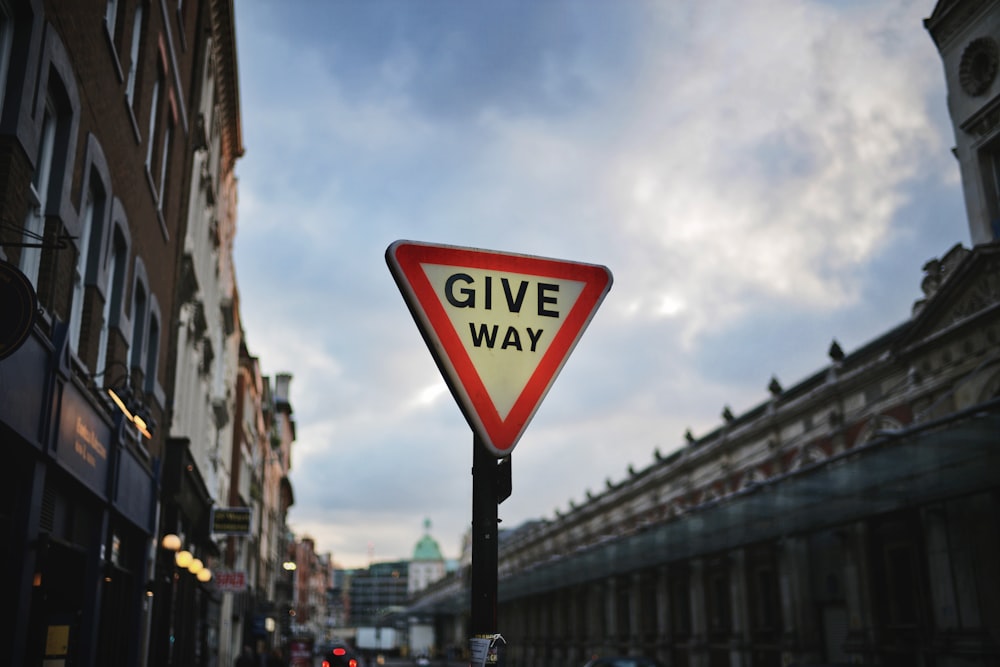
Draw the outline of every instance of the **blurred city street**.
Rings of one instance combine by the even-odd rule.
[[[374,658],[358,667],[416,667],[417,663],[415,658],[405,657],[386,657],[383,663],[379,663]],[[429,667],[462,667],[468,663],[460,660],[447,660],[442,658],[431,660]],[[322,656],[317,656],[314,660],[313,667],[322,667],[323,660]]]

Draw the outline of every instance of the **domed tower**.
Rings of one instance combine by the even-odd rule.
[[[424,519],[424,535],[417,543],[409,566],[408,581],[408,593],[411,595],[424,589],[432,583],[444,577],[446,572],[445,560],[436,541],[430,534],[431,519]]]
[[[998,241],[1000,237],[1000,77],[1000,2],[978,0],[940,0],[924,23],[941,55],[947,87],[948,106],[954,129],[956,143],[954,151],[959,163],[972,246]]]

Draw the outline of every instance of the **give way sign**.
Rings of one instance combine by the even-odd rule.
[[[612,273],[604,266],[517,254],[399,240],[387,247],[386,259],[393,276],[450,389],[472,429],[494,455],[502,458],[511,452],[611,286]]]

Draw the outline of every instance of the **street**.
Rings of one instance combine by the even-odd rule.
[[[415,658],[388,657],[380,664],[374,659],[360,665],[358,667],[416,667],[416,662]],[[467,663],[460,660],[454,660],[448,661],[444,659],[436,659],[431,661],[429,667],[465,667]],[[314,659],[313,667],[322,667],[323,656],[319,656]]]

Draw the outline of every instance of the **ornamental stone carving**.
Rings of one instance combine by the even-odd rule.
[[[962,88],[967,94],[973,97],[981,95],[986,92],[996,77],[1000,55],[1000,51],[995,40],[990,37],[982,37],[974,40],[967,46],[962,55],[959,67],[959,81]]]

